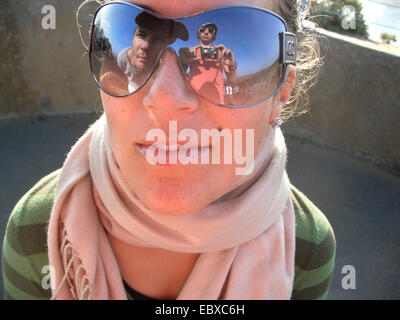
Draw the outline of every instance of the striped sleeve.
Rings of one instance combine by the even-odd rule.
[[[295,272],[294,287],[291,299],[296,300],[304,299],[307,300],[317,300],[326,299],[330,286],[334,267],[336,251],[336,242],[333,230],[329,222],[323,213],[302,193],[292,186],[292,197],[296,218],[296,240],[295,263]]]
[[[24,195],[16,205],[9,218],[3,243],[3,252],[2,261],[4,288],[4,295],[5,299],[31,300],[44,299],[49,299],[51,295],[51,290],[49,284],[49,271],[48,267],[47,242],[47,228],[54,197],[56,184],[59,173],[59,169],[39,181],[31,190]]]
[[[48,266],[47,243],[47,228],[60,170],[57,170],[39,181],[16,205],[9,219],[3,243],[3,251],[2,262],[5,299],[22,299],[26,300],[51,299],[51,290],[49,284],[48,269],[42,269]],[[292,187],[291,193],[296,217],[296,243],[294,288],[292,294],[292,299],[323,299],[327,297],[334,266],[336,245],[333,231],[326,217],[298,190]],[[131,295],[127,292],[128,299],[132,299]]]
[[[54,200],[56,187],[59,176],[61,170],[57,170],[43,178],[22,197],[13,210],[9,218],[3,243],[3,249],[2,264],[4,287],[4,298],[7,300],[47,300],[51,298],[51,291],[49,279],[49,269],[45,267],[49,264],[47,248],[47,228]],[[133,300],[133,297],[126,291],[129,300]]]

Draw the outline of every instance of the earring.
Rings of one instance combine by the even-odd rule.
[[[278,117],[274,119],[271,124],[273,128],[274,127],[275,129],[275,127],[279,127],[283,124],[283,120],[279,117]]]

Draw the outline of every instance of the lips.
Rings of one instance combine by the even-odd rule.
[[[200,163],[200,157],[206,153],[211,154],[211,150],[210,146],[199,146],[184,144],[180,144],[168,145],[155,143],[151,144],[147,143],[145,144],[141,143],[137,143],[136,148],[149,164],[159,166],[175,166],[188,164],[193,163]],[[150,149],[148,148],[153,147]]]

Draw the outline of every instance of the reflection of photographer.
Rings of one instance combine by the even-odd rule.
[[[229,82],[233,83],[236,79],[236,67],[237,67],[233,53],[230,49],[228,49],[223,45],[211,45],[216,38],[218,29],[216,25],[212,23],[206,23],[199,27],[197,34],[200,44],[194,47],[180,48],[179,53],[181,62],[187,70],[189,66],[193,67],[193,63],[202,60],[209,60],[220,61],[224,71],[227,77]]]
[[[211,45],[216,38],[218,29],[214,23],[206,23],[199,27],[197,34],[200,44],[194,47],[181,48],[179,51],[179,57],[182,64],[186,70],[190,65],[190,73],[189,75],[192,86],[196,87],[201,92],[202,89],[207,91],[209,96],[211,90],[215,93],[215,98],[216,102],[223,101],[224,87],[223,74],[225,73],[229,84],[236,82],[236,71],[237,67],[234,55],[232,50],[226,48],[223,44],[219,45]]]

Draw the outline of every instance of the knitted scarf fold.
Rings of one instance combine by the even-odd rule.
[[[259,178],[244,191],[237,196],[216,201],[194,213],[182,216],[174,216],[158,213],[146,208],[129,188],[113,156],[106,118],[104,114],[86,132],[71,149],[63,166],[57,186],[55,201],[52,209],[48,231],[48,247],[49,263],[56,269],[52,280],[52,299],[127,299],[117,261],[107,236],[107,232],[125,242],[136,246],[162,248],[171,251],[201,253],[176,299],[202,300],[231,299],[290,299],[293,287],[295,242],[295,220],[293,207],[290,197],[289,181],[285,170],[286,162],[286,146],[280,128],[269,130],[255,159],[255,166],[260,172]],[[265,168],[260,165],[273,147],[270,161]]]

